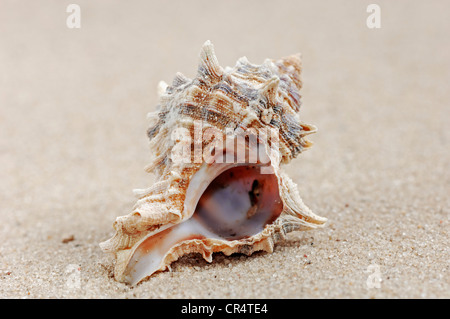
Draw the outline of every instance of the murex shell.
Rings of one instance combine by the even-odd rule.
[[[207,41],[202,47],[197,77],[190,80],[178,72],[171,86],[160,82],[160,104],[157,112],[148,114],[154,125],[147,131],[154,159],[146,170],[156,174],[156,182],[148,189],[134,191],[139,200],[130,214],[117,218],[114,224],[115,234],[111,239],[100,244],[103,251],[114,253],[116,258],[114,274],[116,280],[134,285],[155,272],[170,268],[170,264],[181,256],[191,253],[201,253],[204,259],[211,263],[213,253],[221,252],[227,255],[238,253],[249,255],[256,251],[272,252],[275,243],[286,238],[287,232],[312,229],[324,225],[327,219],[316,215],[301,201],[296,185],[284,172],[280,164],[285,164],[312,145],[304,137],[316,131],[315,127],[299,121],[300,93],[302,83],[300,79],[301,65],[300,54],[276,60],[265,60],[262,65],[253,65],[244,57],[240,58],[234,68],[223,68],[219,65],[211,43]]]

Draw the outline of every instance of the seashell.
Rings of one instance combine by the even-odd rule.
[[[116,280],[134,285],[156,272],[168,269],[173,261],[188,253],[199,253],[210,263],[214,252],[221,252],[227,255],[238,253],[249,255],[256,251],[272,252],[276,242],[284,239],[289,232],[313,229],[324,225],[327,219],[316,215],[301,201],[296,185],[285,173],[282,166],[313,144],[304,137],[316,131],[314,126],[301,122],[298,116],[302,83],[300,79],[301,64],[300,55],[295,55],[277,60],[267,60],[261,65],[253,65],[243,56],[233,68],[220,66],[211,43],[207,41],[202,47],[196,79],[190,79],[178,72],[171,85],[159,83],[160,103],[158,112],[148,114],[153,123],[148,132],[153,159],[146,171],[156,174],[156,181],[149,189],[134,190],[138,200],[130,214],[117,218],[113,225],[116,232],[112,238],[100,244],[103,251],[114,253],[116,260],[114,274]]]

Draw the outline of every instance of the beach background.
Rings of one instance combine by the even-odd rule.
[[[76,0],[81,9],[81,29],[69,29],[66,23],[68,1],[16,1],[0,0],[0,298],[450,298],[449,252],[450,167],[450,64],[449,21],[450,1],[375,1],[381,7],[381,28],[369,29],[366,23],[370,1],[136,1]],[[277,245],[273,254],[256,253],[251,256],[215,254],[211,265],[197,255],[187,256],[172,264],[172,271],[160,272],[133,288],[112,279],[113,257],[102,252],[98,244],[114,235],[112,225],[116,217],[130,212],[135,201],[132,189],[149,187],[154,178],[143,171],[150,158],[146,130],[149,124],[145,116],[157,106],[157,85],[160,79],[170,83],[178,70],[189,77],[195,77],[200,49],[205,40],[212,40],[221,66],[233,66],[239,57],[246,56],[252,63],[259,64],[266,58],[278,58],[300,52],[303,59],[301,120],[318,126],[319,131],[309,137],[315,146],[291,162],[286,169],[295,182],[304,201],[314,212],[329,219],[324,229],[289,234],[288,240]]]

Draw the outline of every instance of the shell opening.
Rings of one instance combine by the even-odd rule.
[[[279,216],[283,209],[283,204],[279,195],[278,184],[277,177],[273,174],[260,174],[260,167],[247,165],[234,167],[227,170],[222,173],[211,182],[201,197],[198,203],[193,217],[206,228],[220,237],[227,240],[236,240],[252,236],[262,231],[266,225],[271,223]]]

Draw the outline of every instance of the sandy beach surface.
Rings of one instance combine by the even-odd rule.
[[[450,208],[450,89],[449,1],[376,1],[381,9],[381,29],[371,29],[366,25],[368,1],[131,1],[77,1],[81,9],[81,29],[69,29],[66,24],[68,1],[10,1],[0,0],[0,298],[450,298],[449,214]],[[143,171],[150,157],[146,132],[149,123],[145,116],[157,106],[157,85],[160,79],[170,83],[178,70],[189,77],[195,77],[200,48],[207,39],[212,40],[221,66],[233,66],[239,57],[246,56],[252,63],[259,64],[266,58],[278,58],[300,52],[303,58],[302,120],[316,125],[320,130],[310,137],[315,146],[291,162],[285,169],[298,185],[303,200],[314,212],[329,219],[325,228],[306,232],[292,233],[269,254],[260,252],[251,256],[215,254],[210,264],[197,255],[185,256],[172,265],[172,271],[161,272],[133,288],[112,279],[113,257],[101,251],[98,244],[114,235],[112,224],[117,216],[128,214],[136,201],[131,190],[151,186],[153,177]]]

